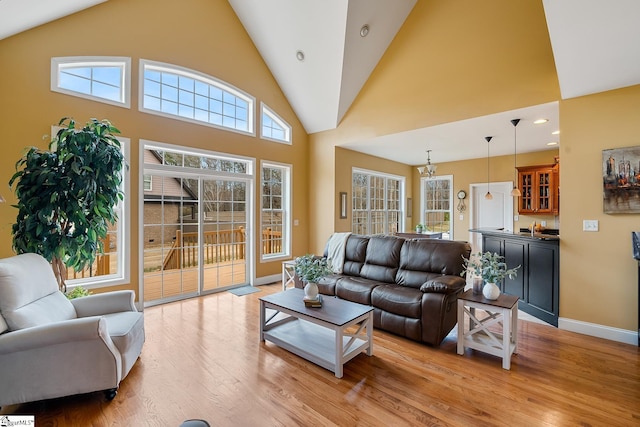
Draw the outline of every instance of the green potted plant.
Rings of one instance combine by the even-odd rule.
[[[295,265],[294,269],[295,273],[305,284],[304,290],[305,292],[305,298],[310,300],[317,299],[318,291],[317,282],[322,278],[332,273],[330,265],[326,257],[318,257],[312,254],[306,254],[306,255],[295,258]]]
[[[519,266],[509,269],[503,257],[498,254],[486,251],[488,252],[479,252],[471,255],[469,259],[463,257],[463,263],[464,269],[461,274],[463,277],[467,272],[471,272],[474,276],[482,279],[485,283],[482,292],[486,299],[496,300],[500,294],[500,290],[496,283],[502,281],[506,277],[512,278],[516,277]]]
[[[421,233],[425,230],[425,226],[422,224],[420,223],[416,225],[415,230],[417,233]]]
[[[97,254],[102,251],[102,240],[107,235],[108,225],[117,222],[116,204],[125,197],[121,190],[124,160],[119,142],[114,135],[120,133],[109,121],[92,119],[82,128],[76,128],[74,119],[62,118],[58,124],[61,128],[51,142],[47,151],[31,146],[16,164],[16,172],[9,181],[10,186],[15,185],[15,193],[18,201],[15,206],[18,210],[16,221],[12,228],[14,250],[19,254],[28,252],[40,254],[51,263],[61,290],[66,291],[66,267],[79,271],[92,264]]]

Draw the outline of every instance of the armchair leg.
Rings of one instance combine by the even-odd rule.
[[[113,389],[104,390],[104,393],[107,400],[110,401],[114,399],[117,393],[118,388],[111,388]]]

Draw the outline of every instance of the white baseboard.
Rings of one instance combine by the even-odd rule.
[[[611,340],[634,345],[638,345],[638,335],[637,331],[633,331],[616,328],[560,317],[558,324],[559,329],[566,330],[592,336]]]
[[[256,286],[271,284],[278,282],[282,280],[282,275],[280,274],[273,274],[275,275],[266,276],[258,278],[256,278],[253,285]]]

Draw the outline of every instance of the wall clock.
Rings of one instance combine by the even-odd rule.
[[[466,197],[466,192],[463,190],[459,190],[457,194],[457,198],[459,199],[459,202],[457,206],[457,210],[460,214],[466,210],[466,206],[465,205],[464,200]]]

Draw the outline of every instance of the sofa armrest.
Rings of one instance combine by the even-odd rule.
[[[124,290],[120,291],[115,291],[98,294],[72,299],[71,302],[74,306],[78,317],[99,316],[112,313],[131,311],[137,311],[134,301],[134,292],[131,290]]]
[[[458,276],[448,275],[444,275],[428,281],[421,285],[420,290],[425,293],[439,293],[448,294],[461,292],[464,288],[466,283],[464,279]]]
[[[0,355],[23,351],[27,351],[44,347],[76,342],[94,340],[101,340],[112,346],[111,339],[108,333],[106,320],[101,317],[87,317],[67,320],[11,332],[0,335]]]

